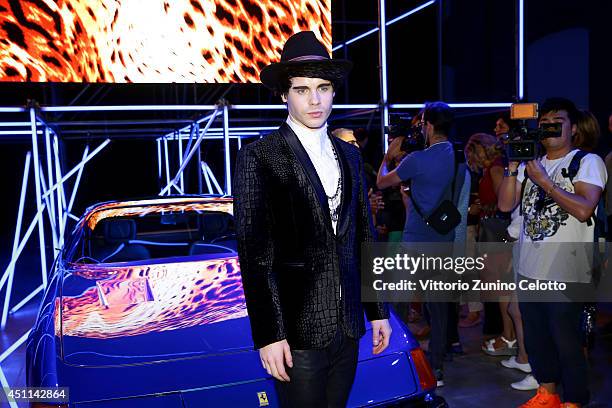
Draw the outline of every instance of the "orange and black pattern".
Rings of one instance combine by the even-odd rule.
[[[330,0],[54,0],[0,0],[0,81],[67,82],[198,82],[203,83],[226,82],[258,82],[260,69],[271,62],[279,61],[282,47],[287,38],[297,31],[312,30],[331,51],[331,23]]]

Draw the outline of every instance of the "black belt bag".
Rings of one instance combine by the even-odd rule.
[[[412,191],[410,192],[410,198],[414,208],[427,224],[438,233],[445,236],[461,223],[461,215],[452,200],[444,199],[434,210],[428,217],[424,215],[416,203],[413,197]],[[457,175],[458,163],[457,159],[455,157],[454,166],[454,172],[451,184],[451,198],[454,199],[455,180]],[[443,193],[442,198],[447,193],[448,185]]]
[[[461,215],[455,205],[449,200],[445,200],[426,218],[424,218],[425,222],[439,234],[446,235],[461,223]]]

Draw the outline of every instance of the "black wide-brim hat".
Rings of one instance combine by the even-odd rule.
[[[331,59],[325,47],[316,37],[313,31],[302,31],[291,36],[284,45],[280,62],[270,64],[263,68],[260,73],[260,80],[266,87],[274,89],[287,75],[287,69],[293,66],[316,63],[317,65],[334,67],[339,69],[344,77],[348,74],[353,65],[349,60]]]

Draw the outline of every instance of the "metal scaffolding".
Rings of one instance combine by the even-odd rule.
[[[157,176],[163,186],[158,195],[187,194],[184,176],[185,169],[196,155],[200,194],[204,182],[209,194],[231,195],[231,169],[230,146],[235,141],[238,150],[244,138],[259,137],[277,128],[273,126],[231,126],[230,114],[234,111],[263,110],[286,110],[286,105],[231,105],[224,100],[216,105],[150,105],[96,106],[0,107],[0,113],[25,114],[22,122],[0,122],[0,129],[14,128],[10,130],[0,130],[0,135],[17,135],[30,136],[32,148],[25,156],[21,189],[11,259],[0,279],[0,292],[6,285],[0,321],[0,329],[4,330],[7,324],[8,316],[16,312],[46,289],[48,269],[45,236],[47,223],[52,241],[54,257],[57,257],[66,235],[68,219],[79,220],[72,212],[85,165],[110,144],[108,136],[113,133],[106,126],[112,123],[121,126],[187,123],[184,127],[168,133],[152,135],[157,147]],[[152,111],[190,111],[208,113],[196,120],[183,119],[171,120],[152,119],[148,120],[88,121],[56,122],[64,126],[87,126],[104,125],[99,134],[107,137],[91,151],[89,144],[85,147],[81,160],[67,174],[62,174],[60,146],[60,135],[54,129],[54,124],[46,124],[43,113],[94,112],[148,112]],[[443,0],[431,0],[388,21],[385,12],[385,0],[379,0],[378,26],[333,47],[332,52],[347,47],[361,39],[378,32],[379,36],[380,87],[381,91],[379,104],[334,104],[334,110],[346,110],[364,114],[380,111],[383,146],[387,149],[387,139],[384,134],[384,128],[389,122],[389,111],[397,109],[420,109],[423,103],[388,103],[387,95],[386,27],[433,5],[441,7]],[[41,284],[9,310],[15,272],[15,265],[36,227],[40,246]],[[200,159],[200,146],[204,140],[222,140],[224,149],[223,182],[219,183],[209,165]],[[516,93],[521,100],[524,93],[524,45],[524,0],[517,0],[518,19],[517,40]],[[22,236],[24,209],[32,166],[34,175],[36,212]],[[486,108],[497,109],[509,107],[511,103],[484,103],[449,103],[451,107],[459,109]],[[28,331],[0,354],[0,364],[27,340]],[[178,169],[172,171],[169,143],[176,143],[178,152]],[[4,373],[0,367],[0,382],[4,388],[9,386]],[[222,127],[212,127],[218,116],[222,116]],[[66,182],[76,176],[70,188]],[[66,134],[81,132],[66,130]],[[92,134],[96,134],[96,129],[89,129]],[[68,200],[66,191],[70,191]]]

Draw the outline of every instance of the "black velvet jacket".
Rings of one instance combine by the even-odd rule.
[[[246,302],[256,349],[286,338],[292,349],[316,349],[325,347],[333,339],[339,324],[348,337],[359,338],[365,333],[364,309],[369,320],[388,318],[387,306],[382,303],[360,303],[360,267],[361,243],[373,241],[373,232],[360,152],[356,147],[330,136],[341,163],[341,172],[343,180],[341,210],[337,226],[337,236],[333,230],[326,195],[312,162],[296,135],[286,123],[266,137],[243,147],[239,152],[234,177],[234,212],[237,228],[238,250]]]

